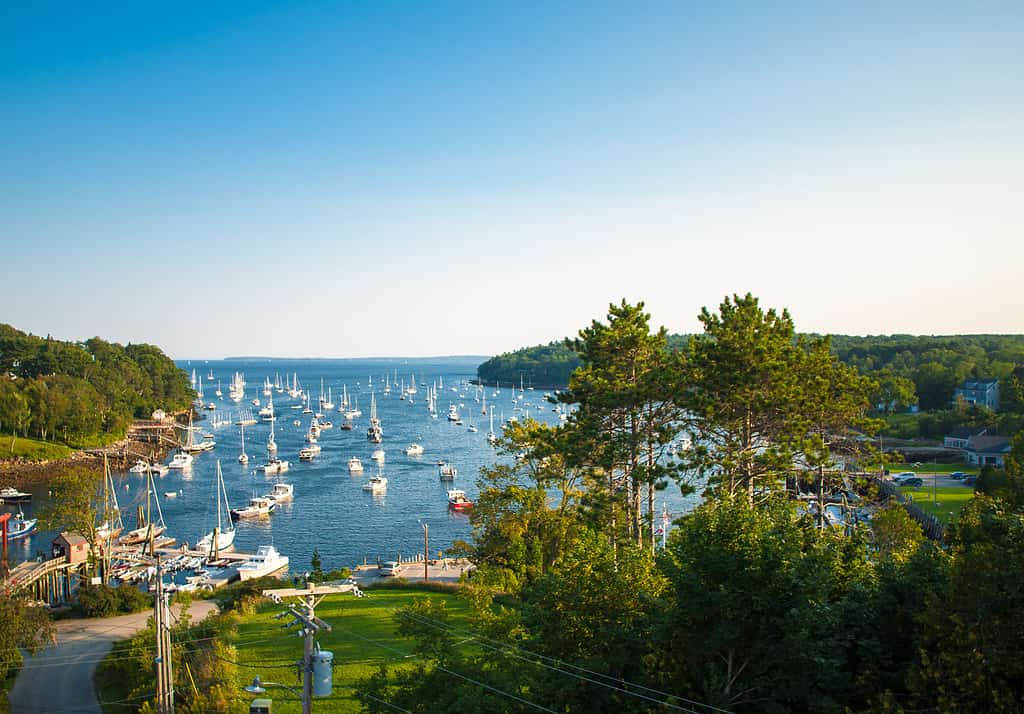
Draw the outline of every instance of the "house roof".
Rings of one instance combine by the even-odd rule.
[[[985,434],[987,429],[982,428],[956,427],[947,436],[947,438],[962,439],[968,439],[972,437]]]
[[[966,447],[968,451],[991,453],[1005,453],[1010,451],[1010,442],[1007,437],[992,435],[978,435],[970,438]]]
[[[61,532],[57,538],[62,539],[70,545],[84,544],[88,544],[88,540],[78,533]]]
[[[963,381],[959,387],[961,389],[971,389],[969,390],[983,389],[998,383],[998,379],[971,379]]]

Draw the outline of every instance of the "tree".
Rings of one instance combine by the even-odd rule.
[[[890,367],[886,367],[869,375],[877,382],[878,386],[873,396],[872,403],[878,410],[884,413],[889,413],[911,406],[916,402],[917,398],[914,382],[908,378],[896,374]]]
[[[101,490],[103,480],[102,473],[88,468],[80,467],[73,467],[60,475],[51,482],[50,487],[52,498],[38,513],[41,529],[56,531],[77,532],[87,539],[90,545],[90,553],[94,549],[97,539],[98,516],[103,512],[104,505]]]
[[[11,671],[21,666],[22,660],[20,649],[24,649],[33,654],[52,638],[53,628],[45,609],[41,607],[31,606],[21,599],[0,594],[0,686]]]
[[[789,470],[800,439],[804,436],[804,425],[794,418],[799,398],[800,355],[794,344],[794,326],[788,312],[764,311],[754,296],[725,298],[716,315],[703,308],[700,317],[705,332],[690,342],[688,389],[686,393],[686,404],[693,416],[692,426],[694,447],[687,452],[685,465],[698,479],[707,481],[710,492],[729,497],[742,493],[753,503],[756,488],[776,484]]]
[[[670,357],[667,347],[667,331],[663,328],[652,335],[650,328],[650,315],[644,312],[642,302],[632,305],[623,300],[609,306],[606,324],[596,320],[571,343],[582,364],[570,377],[568,389],[559,396],[562,402],[578,405],[571,418],[571,427],[577,440],[587,446],[576,450],[574,456],[581,457],[580,464],[602,471],[606,478],[608,514],[607,535],[614,544],[618,538],[618,513],[625,515],[626,535],[633,543],[640,544],[644,541],[643,497],[647,497],[647,532],[653,545],[654,486],[672,471],[660,457],[676,434],[683,413],[675,400],[678,363]]]
[[[871,531],[874,543],[881,558],[903,563],[910,559],[917,551],[925,540],[922,528],[910,515],[903,506],[897,504],[881,510],[871,520]]]

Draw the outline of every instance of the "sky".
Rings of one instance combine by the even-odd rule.
[[[8,3],[0,11],[0,320],[36,334],[158,344],[175,359],[236,355],[353,357],[493,354],[573,335],[621,299],[645,302],[654,323],[675,332],[696,332],[701,306],[716,307],[727,294],[753,292],[766,307],[788,308],[801,331],[853,334],[1020,333],[1024,327],[1024,51],[1024,3],[694,3],[674,2],[447,3]]]

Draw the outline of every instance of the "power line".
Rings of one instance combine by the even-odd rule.
[[[617,691],[626,695],[643,699],[665,707],[694,714],[699,714],[696,710],[671,703],[637,692],[630,691],[620,686],[590,678],[583,675],[567,671],[551,665],[516,654],[503,647],[490,645],[477,641],[476,644],[491,650],[543,667],[552,671]],[[443,629],[445,625],[434,624],[418,618],[419,622],[438,629]],[[400,615],[407,615],[416,619],[412,614],[399,612]]]

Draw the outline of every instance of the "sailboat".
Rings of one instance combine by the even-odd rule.
[[[382,443],[383,432],[380,421],[377,416],[376,402],[374,394],[371,391],[371,400],[370,423],[367,433],[367,439],[373,443]]]
[[[484,392],[483,395],[483,400],[481,414],[486,416],[488,412],[486,400],[486,392]]]
[[[241,452],[238,458],[239,463],[244,464],[248,464],[249,458],[245,451],[244,438],[244,423],[241,427]]]
[[[268,436],[267,449],[268,453],[273,454],[277,453],[277,447],[275,439],[275,421],[271,420],[271,431],[269,437]]]
[[[235,535],[235,529],[230,517],[230,508],[227,497],[220,461],[217,460],[216,468],[215,495],[217,514],[217,524],[215,528],[198,541],[196,546],[198,550],[214,554],[222,550],[226,550],[232,547]],[[223,524],[223,516],[226,512],[228,515],[226,528]]]
[[[497,438],[493,428],[493,408],[489,411],[489,416],[490,422],[489,431],[487,435],[487,439],[489,443],[494,444],[497,440]]]
[[[262,419],[264,421],[274,421],[275,417],[272,392],[269,392],[267,403],[263,408],[259,409],[258,414]]]
[[[109,551],[107,540],[117,538],[123,531],[124,527],[117,499],[116,492],[106,455],[104,453],[104,503],[103,522],[96,530],[97,544],[104,545],[105,549]],[[149,470],[147,461],[147,474]]]
[[[147,475],[147,483],[146,506],[139,505],[137,518],[138,526],[134,529],[122,535],[119,541],[120,545],[135,545],[142,544],[161,535],[166,530],[159,498],[155,498],[156,492],[152,472]],[[158,519],[155,524],[152,519],[152,506],[154,502],[156,506]]]

